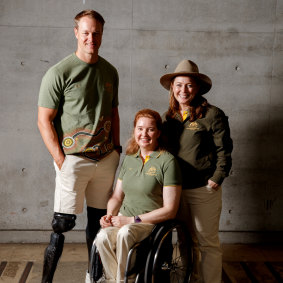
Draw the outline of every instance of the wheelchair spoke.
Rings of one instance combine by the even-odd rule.
[[[156,279],[154,282],[160,282],[161,278],[163,282],[177,283],[180,282],[184,283],[187,276],[187,269],[188,271],[187,265],[188,261],[187,257],[187,253],[181,250],[181,246],[179,239],[174,243],[169,243],[164,240],[164,247],[161,247],[159,251],[159,260],[156,262],[155,271],[154,271]],[[171,254],[168,259],[168,251],[172,250]],[[174,241],[172,236],[172,241]],[[166,258],[166,260],[163,259]]]

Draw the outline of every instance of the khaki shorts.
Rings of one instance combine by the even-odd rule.
[[[54,212],[57,212],[69,214],[79,214],[83,212],[84,202],[85,198],[87,206],[88,206],[100,209],[105,209],[109,198],[112,193],[113,184],[117,167],[119,163],[119,154],[115,151],[114,151],[98,162],[93,161],[84,157],[73,155],[66,155],[64,162],[60,171],[55,162],[54,163],[56,174],[56,180],[54,204]]]

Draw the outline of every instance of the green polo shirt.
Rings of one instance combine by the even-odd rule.
[[[122,182],[122,186],[125,196],[122,205],[120,209],[120,213],[125,216],[134,216],[150,212],[163,206],[163,186],[176,186],[181,184],[181,176],[179,167],[175,158],[170,153],[163,151],[155,151],[150,155],[150,159],[144,164],[140,156],[140,152],[134,155],[127,155],[124,160],[121,167],[119,178]]]
[[[98,60],[95,64],[88,64],[82,61],[73,53],[49,69],[42,80],[39,96],[38,105],[42,107],[59,110],[54,120],[54,124],[60,143],[65,154],[80,154],[95,160],[101,159],[113,150],[111,130],[112,109],[118,106],[118,74],[115,68],[108,62],[100,56]]]

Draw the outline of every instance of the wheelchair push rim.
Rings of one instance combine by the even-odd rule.
[[[178,224],[173,226],[169,229],[164,229],[160,232],[150,253],[147,260],[146,269],[145,275],[147,283],[182,283],[187,282],[190,276],[192,263],[191,251],[191,247],[189,239],[188,234],[182,225]]]

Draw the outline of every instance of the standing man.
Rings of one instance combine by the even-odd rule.
[[[39,94],[38,111],[38,125],[41,135],[46,146],[53,158],[56,174],[54,209],[54,216],[52,222],[53,233],[51,235],[50,243],[45,252],[42,283],[52,282],[57,263],[63,251],[64,239],[63,233],[71,230],[75,226],[76,214],[83,213],[84,200],[86,198],[88,223],[86,229],[86,237],[89,255],[92,243],[100,227],[99,220],[106,212],[107,201],[112,191],[112,187],[121,151],[119,132],[118,93],[118,77],[117,70],[108,62],[97,54],[102,40],[104,20],[100,14],[92,10],[86,10],[79,13],[74,19],[75,23],[74,33],[77,39],[77,51],[70,55],[49,69],[43,78]],[[86,283],[90,275],[87,274]]]

